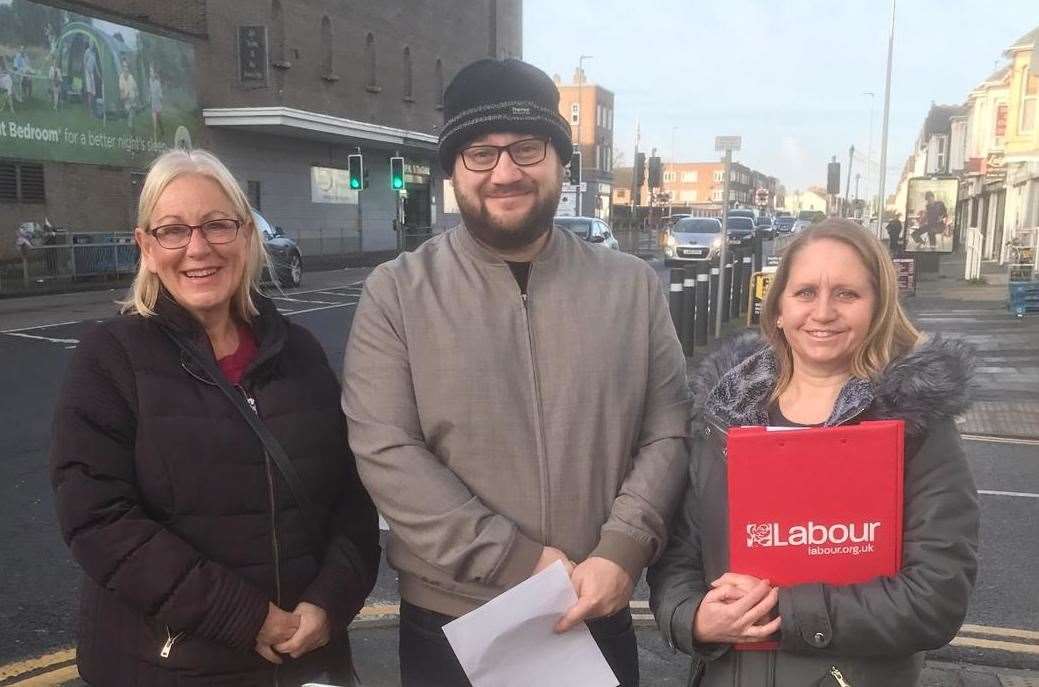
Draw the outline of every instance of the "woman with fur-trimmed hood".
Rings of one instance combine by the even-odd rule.
[[[894,267],[879,241],[849,220],[827,220],[801,233],[789,247],[767,295],[762,314],[763,338],[745,334],[708,359],[696,375],[689,490],[674,520],[668,548],[648,573],[652,608],[667,642],[693,658],[690,685],[873,687],[915,686],[923,667],[925,651],[945,645],[954,637],[964,618],[976,574],[979,515],[975,488],[954,421],[967,408],[973,368],[972,352],[965,343],[941,339],[923,340],[899,305]],[[890,417],[905,421],[903,566],[896,576],[851,585],[805,584],[776,589],[767,582],[728,569],[728,513],[725,448],[728,428],[741,425],[832,426]],[[778,651],[733,651],[733,643],[778,640]]]

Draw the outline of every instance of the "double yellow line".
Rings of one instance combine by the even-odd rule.
[[[77,679],[79,675],[75,663],[75,649],[65,649],[53,653],[0,666],[0,687],[56,687]],[[962,627],[959,635],[952,640],[951,645],[1008,652],[1020,654],[1039,655],[1039,631],[968,624]],[[356,621],[374,621],[395,618],[398,613],[398,606],[394,604],[368,606],[361,610]],[[630,604],[636,624],[650,624],[652,619],[647,602],[635,600]]]

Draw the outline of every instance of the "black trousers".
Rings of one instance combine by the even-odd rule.
[[[443,626],[456,618],[417,607],[403,600],[400,605],[399,644],[399,656],[402,687],[471,687],[442,630]],[[638,651],[630,610],[626,608],[611,616],[588,621],[589,630],[620,683],[620,687],[639,687]]]

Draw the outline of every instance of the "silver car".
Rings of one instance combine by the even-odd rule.
[[[557,226],[570,231],[586,241],[593,243],[599,243],[610,249],[619,250],[619,243],[613,235],[609,225],[601,219],[588,217],[555,217],[553,223]]]
[[[679,220],[671,229],[665,248],[665,264],[670,265],[683,262],[712,260],[717,257],[721,247],[722,226],[720,220],[716,218],[693,217]]]

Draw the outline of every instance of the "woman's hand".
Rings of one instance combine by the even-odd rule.
[[[273,645],[279,645],[293,637],[302,625],[302,619],[298,614],[294,614],[284,611],[270,602],[267,616],[256,638],[255,651],[271,663],[279,664],[283,662],[281,658],[274,650]]]
[[[299,617],[300,621],[295,633],[289,638],[273,646],[274,650],[280,653],[289,655],[293,658],[297,658],[313,650],[326,645],[330,641],[331,627],[327,612],[319,606],[305,602],[300,602],[294,610],[294,615]]]
[[[693,619],[693,635],[697,642],[712,643],[742,643],[763,641],[779,629],[781,622],[780,616],[768,622],[763,622],[778,602],[778,589],[770,587],[768,581],[747,576],[728,573],[729,579],[724,576],[712,584],[712,588],[704,597]],[[755,581],[749,588],[745,587],[751,580]]]

